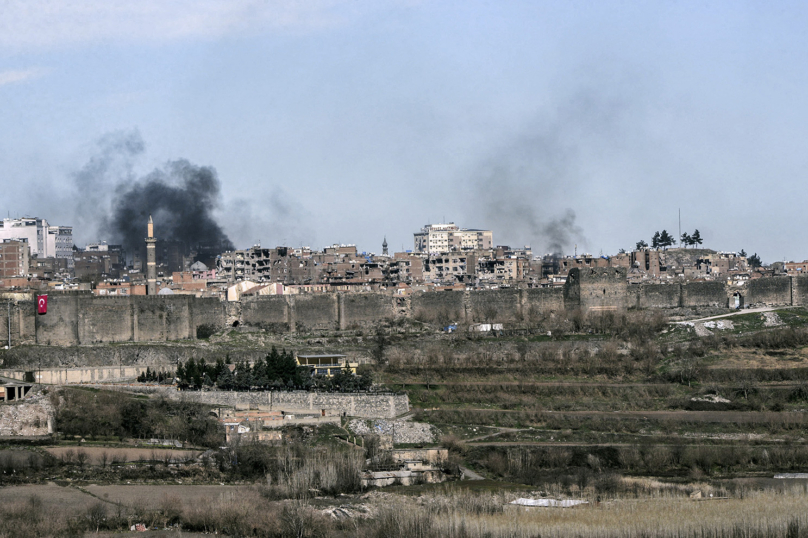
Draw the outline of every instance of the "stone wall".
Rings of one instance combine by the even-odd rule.
[[[393,418],[409,411],[409,402],[406,394],[379,393],[323,393],[300,391],[283,392],[279,391],[258,392],[196,391],[167,391],[168,397],[213,405],[231,406],[242,405],[261,405],[288,411],[335,411],[339,414],[345,413],[349,416],[368,418]]]
[[[138,376],[146,371],[146,366],[110,366],[106,367],[64,368],[45,368],[33,370],[34,375],[39,377],[39,382],[45,384],[58,384],[56,385],[91,383],[110,381],[136,380]],[[21,381],[25,380],[26,370],[0,370],[0,376]]]
[[[726,288],[723,282],[713,281],[711,282],[689,282],[681,285],[682,293],[681,305],[687,307],[728,307],[728,302]]]
[[[315,330],[339,330],[340,324],[338,294],[310,294],[284,297],[289,301],[293,314],[292,331],[303,332]]]
[[[755,304],[778,305],[791,304],[791,290],[792,286],[791,282],[792,278],[803,278],[801,277],[790,277],[784,276],[782,277],[761,278],[748,281],[745,285],[746,290],[745,299],[745,305]]]
[[[436,318],[444,319],[447,321],[457,321],[462,322],[466,321],[465,292],[453,291],[418,293],[410,296],[412,316],[418,319],[429,321]]]
[[[339,320],[340,328],[343,330],[352,326],[360,326],[377,323],[385,319],[392,319],[394,316],[393,301],[391,296],[384,294],[376,294],[362,293],[360,294],[341,294],[337,296],[339,300]]]
[[[521,300],[520,289],[502,289],[471,292],[466,292],[470,316],[469,321],[476,323],[488,323],[497,322],[508,323],[521,318]]]
[[[795,306],[803,306],[808,305],[808,276],[799,276],[791,278],[792,288],[792,304]]]
[[[542,312],[559,311],[564,309],[564,291],[562,287],[555,287],[551,288],[534,288],[522,290],[524,296],[523,305],[523,314],[529,318]]]
[[[272,330],[288,331],[290,326],[289,321],[289,314],[290,306],[283,296],[260,296],[252,298],[246,299],[242,301],[241,318],[238,323],[248,326],[259,327],[263,329]]]
[[[637,308],[675,308],[681,306],[681,288],[680,284],[656,284],[645,283],[634,286],[631,286],[632,291],[636,289],[636,300],[635,304]]]
[[[407,315],[426,322],[515,323],[556,309],[613,310],[631,308],[726,308],[734,291],[743,295],[745,304],[808,305],[808,276],[759,278],[737,287],[721,281],[628,285],[624,268],[571,269],[563,288],[515,289],[428,292],[402,297],[386,293],[340,293],[249,297],[240,302],[223,302],[216,299],[180,295],[170,296],[97,297],[87,293],[49,293],[49,309],[46,315],[37,315],[32,293],[26,301],[14,296],[11,313],[12,345],[29,344],[56,346],[79,346],[116,342],[154,342],[194,340],[199,326],[210,325],[220,330],[232,326],[251,326],[278,332],[302,333],[343,330],[369,326],[384,320]],[[7,310],[0,305],[0,342],[6,342]]]
[[[578,291],[576,295],[570,293],[566,308],[581,308],[585,310],[606,310],[623,309],[631,306],[629,299],[625,268],[575,268],[569,271],[565,288],[577,287]],[[575,301],[577,295],[577,305]]]

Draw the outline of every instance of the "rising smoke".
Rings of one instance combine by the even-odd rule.
[[[112,231],[128,251],[143,244],[145,223],[150,214],[153,218],[158,239],[183,242],[190,248],[202,245],[222,250],[232,250],[234,246],[212,215],[220,200],[220,184],[215,169],[193,165],[184,159],[167,163],[163,168],[155,170],[145,177],[118,190],[113,205],[110,222]]]
[[[211,167],[197,166],[185,160],[171,161],[140,178],[133,171],[137,160],[144,153],[145,145],[138,131],[110,133],[99,140],[95,154],[73,177],[76,194],[75,206],[77,210],[74,220],[79,230],[96,234],[91,240],[99,238],[121,244],[131,254],[143,248],[148,217],[152,214],[157,239],[184,242],[189,249],[200,245],[223,250],[233,249],[233,245],[212,214],[220,203],[220,183],[215,170]]]
[[[576,199],[591,198],[592,186],[596,184],[601,163],[611,155],[624,137],[631,107],[621,95],[614,97],[599,87],[594,90],[584,89],[561,100],[552,110],[535,119],[477,164],[472,175],[469,209],[474,212],[466,217],[476,222],[482,214],[485,224],[498,232],[497,242],[509,242],[513,247],[529,243],[536,253],[567,254],[572,252],[574,245],[587,246],[582,228],[577,223],[574,208]]]
[[[473,207],[477,215],[482,214],[488,226],[492,227],[504,241],[519,241],[511,246],[530,244],[534,251],[560,255],[569,251],[575,242],[581,243],[585,241],[582,229],[576,223],[576,216],[573,209],[562,206],[570,200],[565,194],[577,181],[573,148],[569,147],[559,129],[545,129],[518,138],[480,165],[473,183]]]

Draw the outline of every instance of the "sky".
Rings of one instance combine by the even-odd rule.
[[[765,262],[808,259],[808,210],[808,150],[808,33],[808,2],[633,1],[247,0],[108,1],[0,0],[0,211],[4,217],[41,216],[54,224],[73,225],[76,244],[114,239],[113,214],[135,187],[176,161],[214,170],[219,189],[208,193],[212,215],[236,247],[356,244],[360,251],[379,252],[385,236],[392,250],[412,249],[413,233],[428,223],[453,222],[463,227],[493,229],[495,244],[532,247],[535,252],[613,254],[662,229],[685,232],[698,229],[708,249],[757,252]]]

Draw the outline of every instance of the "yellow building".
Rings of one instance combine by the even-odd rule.
[[[298,365],[307,367],[311,369],[313,374],[331,376],[335,375],[338,371],[348,368],[355,375],[358,363],[348,361],[345,355],[335,354],[324,354],[322,355],[297,355],[296,360]]]

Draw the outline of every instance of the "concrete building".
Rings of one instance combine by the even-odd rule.
[[[66,226],[50,226],[45,219],[33,217],[25,217],[17,219],[5,218],[0,226],[0,240],[9,239],[19,240],[24,239],[28,242],[29,255],[44,258],[53,257],[67,260],[68,267],[72,269],[72,249],[73,245],[72,232],[72,227]]]
[[[0,243],[0,278],[5,278],[19,276],[26,276],[28,273],[29,259],[29,248],[26,240],[19,240],[3,239]]]
[[[313,374],[321,375],[332,376],[343,370],[348,369],[351,373],[355,374],[359,363],[348,361],[345,355],[337,354],[323,354],[321,355],[300,355],[296,356],[297,365],[309,368]]]
[[[73,269],[73,246],[72,227],[66,226],[48,226],[46,238],[46,247],[47,257],[51,257],[63,260],[69,272]]]
[[[421,231],[414,234],[414,251],[429,254],[461,250],[478,250],[491,249],[493,245],[492,233],[490,230],[462,229],[453,223],[446,224],[429,224],[423,227]]]

